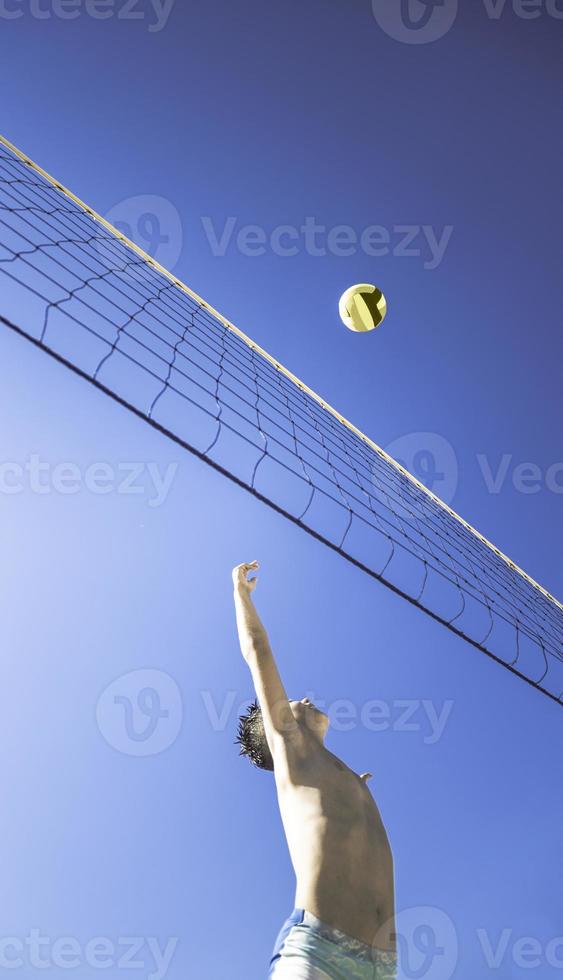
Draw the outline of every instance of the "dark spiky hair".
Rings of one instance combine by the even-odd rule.
[[[238,733],[235,743],[241,746],[239,754],[247,756],[253,765],[262,770],[274,771],[274,763],[265,735],[262,712],[257,700],[248,706],[247,713],[239,717]]]

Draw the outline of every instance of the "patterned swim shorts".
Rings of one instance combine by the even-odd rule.
[[[395,980],[397,973],[397,957],[395,953],[385,952],[348,935],[333,927],[324,923],[306,910],[294,909],[282,928],[277,938],[270,963],[269,980]]]

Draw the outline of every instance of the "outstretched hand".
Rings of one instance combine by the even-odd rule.
[[[242,563],[234,568],[232,574],[235,591],[244,594],[251,594],[257,586],[257,580],[256,576],[250,579],[248,577],[248,573],[259,570],[259,561],[255,561],[248,563]]]

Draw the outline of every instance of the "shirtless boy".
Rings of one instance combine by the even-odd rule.
[[[238,565],[233,571],[234,597],[241,652],[251,671],[257,699],[240,721],[237,743],[255,766],[274,772],[279,807],[296,879],[294,909],[278,935],[267,976],[275,980],[391,980],[396,974],[393,861],[389,843],[377,806],[367,786],[371,773],[358,775],[327,749],[324,743],[330,719],[306,698],[298,701],[288,699],[266,633],[251,599],[257,579],[247,577],[260,566],[255,562]]]

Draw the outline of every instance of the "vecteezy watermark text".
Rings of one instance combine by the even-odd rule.
[[[0,936],[0,970],[16,971],[26,968],[42,971],[53,969],[68,971],[88,968],[103,971],[112,969],[134,971],[138,977],[148,980],[162,980],[166,977],[179,942],[179,938],[169,938],[163,948],[156,937],[120,937],[116,939],[98,936],[82,944],[77,938],[69,936],[54,939],[41,934],[41,929],[33,928],[26,937]]]
[[[39,495],[59,494],[64,495],[75,495],[84,490],[95,495],[106,495],[114,493],[121,495],[147,495],[149,507],[155,508],[165,504],[178,468],[178,463],[170,463],[162,473],[156,462],[122,462],[116,465],[105,462],[94,462],[83,468],[72,462],[60,462],[55,464],[41,459],[38,454],[32,454],[25,462],[5,461],[0,462],[0,495],[13,496],[28,492]]]
[[[120,21],[148,21],[148,32],[155,33],[162,31],[167,24],[176,0],[0,0],[0,19],[15,21],[27,15],[34,19],[43,21],[55,18],[60,20],[71,21],[83,16],[96,20],[105,20],[114,18]]]
[[[544,943],[532,936],[514,936],[514,931],[509,928],[503,929],[499,936],[492,939],[486,929],[477,929],[477,936],[486,965],[489,970],[498,970],[505,965],[507,959],[511,959],[513,964],[520,969],[537,969],[546,965],[554,969],[563,970],[563,936],[556,937]]]
[[[241,255],[254,258],[270,254],[285,258],[291,258],[303,253],[313,257],[351,257],[361,252],[371,257],[386,257],[422,259],[424,269],[435,270],[441,265],[454,230],[453,224],[439,229],[427,224],[397,224],[390,227],[374,224],[357,229],[347,224],[328,226],[317,221],[314,216],[307,216],[300,225],[281,224],[269,229],[257,224],[240,224],[238,218],[229,216],[219,228],[208,215],[200,219],[213,256],[224,257],[229,249],[234,247]]]
[[[390,37],[405,44],[416,45],[432,43],[444,37],[451,29],[455,23],[461,6],[457,0],[372,0],[372,8],[375,19],[382,30]],[[534,21],[546,16],[559,21],[563,20],[563,0],[482,0],[483,11],[489,20],[499,22],[503,17],[511,15],[523,21]],[[478,6],[476,2],[470,6]]]
[[[504,453],[494,468],[486,454],[477,454],[477,461],[488,492],[492,494],[499,494],[504,487],[509,476],[513,487],[518,492],[524,494],[536,494],[545,489],[554,494],[563,494],[563,461],[555,462],[543,470],[538,464],[530,462],[519,462],[515,464],[512,454]]]
[[[444,502],[450,504],[456,495],[459,479],[459,467],[457,455],[449,441],[439,434],[430,432],[413,432],[400,437],[385,447],[387,453]],[[510,489],[520,494],[533,495],[546,492],[558,495],[563,494],[563,461],[558,460],[543,467],[532,461],[522,461],[510,453],[504,453],[499,456],[478,452],[474,458],[487,493],[498,496]],[[378,472],[374,470],[374,480],[379,481]]]
[[[337,732],[347,732],[360,727],[374,733],[388,731],[419,734],[426,745],[436,744],[441,738],[451,715],[454,703],[452,699],[445,701],[439,706],[427,699],[396,699],[390,702],[379,699],[371,699],[359,704],[351,699],[341,698],[328,704],[309,691],[308,695],[318,709],[327,713],[330,717],[331,730]],[[233,716],[239,716],[246,707],[246,701],[237,706],[237,691],[229,691],[223,696],[221,704],[217,703],[212,692],[208,690],[201,692],[203,704],[213,731],[223,732],[231,725]]]

